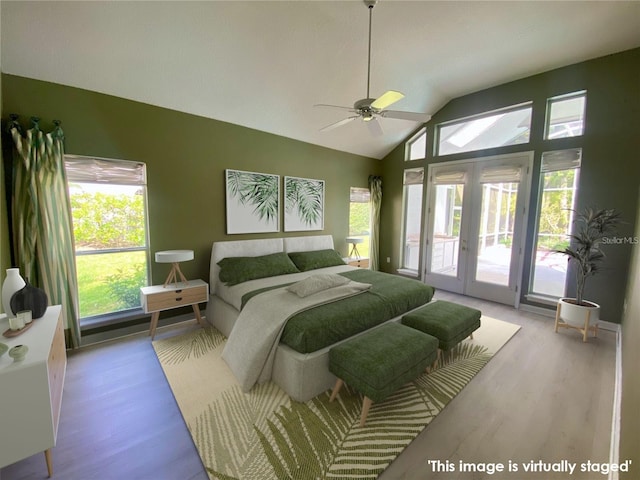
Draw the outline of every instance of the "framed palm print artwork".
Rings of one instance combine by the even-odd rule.
[[[303,231],[324,230],[324,198],[325,184],[324,180],[319,180],[285,176],[284,179],[284,204],[285,208],[284,217],[284,232],[297,231]]]
[[[226,208],[227,234],[280,232],[280,176],[276,175],[227,169],[225,173],[226,183]]]

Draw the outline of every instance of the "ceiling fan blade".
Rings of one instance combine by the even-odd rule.
[[[383,135],[383,130],[380,124],[376,118],[373,118],[373,119],[366,122],[367,124],[368,129],[372,136],[378,137]]]
[[[332,124],[326,126],[319,130],[322,132],[327,131],[328,131],[346,124],[358,118],[358,116],[353,116],[341,120]]]
[[[335,105],[327,104],[315,104],[312,106],[316,107],[320,107],[337,108],[354,112],[356,111],[352,108],[354,107],[348,107]]]
[[[401,111],[387,110],[379,113],[380,115],[387,118],[400,119],[407,120],[424,123],[428,122],[431,118],[431,115],[423,113],[409,112]]]
[[[371,103],[371,107],[378,110],[383,110],[387,107],[400,100],[405,96],[401,93],[393,90],[389,90],[376,99],[375,101]]]

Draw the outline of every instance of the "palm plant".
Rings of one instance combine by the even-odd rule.
[[[614,234],[620,221],[620,214],[612,209],[595,209],[590,207],[577,214],[574,221],[578,226],[574,234],[570,236],[571,240],[570,245],[563,250],[555,250],[559,253],[566,254],[570,262],[574,261],[576,265],[576,305],[589,306],[589,303],[583,300],[585,284],[588,278],[600,272],[600,266],[605,257],[602,247],[607,236]]]

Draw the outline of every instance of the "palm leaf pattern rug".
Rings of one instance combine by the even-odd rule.
[[[221,357],[226,338],[212,326],[177,336],[155,341],[153,345],[201,458],[210,478],[223,480],[346,479],[375,479],[393,460],[468,383],[503,345],[517,332],[519,326],[482,316],[482,327],[474,333],[474,340],[466,340],[451,354],[443,355],[436,370],[409,383],[382,402],[372,405],[364,428],[358,427],[363,396],[344,386],[335,402],[329,403],[330,390],[305,403],[293,401],[275,383],[269,382],[256,386],[248,393],[243,393]]]

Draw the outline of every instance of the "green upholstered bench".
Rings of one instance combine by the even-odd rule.
[[[372,402],[380,402],[403,385],[415,379],[437,360],[438,340],[432,336],[395,322],[390,322],[334,347],[329,351],[329,370],[338,378],[332,392],[330,401],[334,400],[342,386],[345,382],[364,395],[360,424],[364,426],[368,412]]]
[[[467,337],[473,338],[473,332],[481,326],[481,311],[476,309],[444,301],[439,300],[427,304],[420,308],[403,316],[402,324],[436,337],[439,341],[440,350],[450,350]]]

